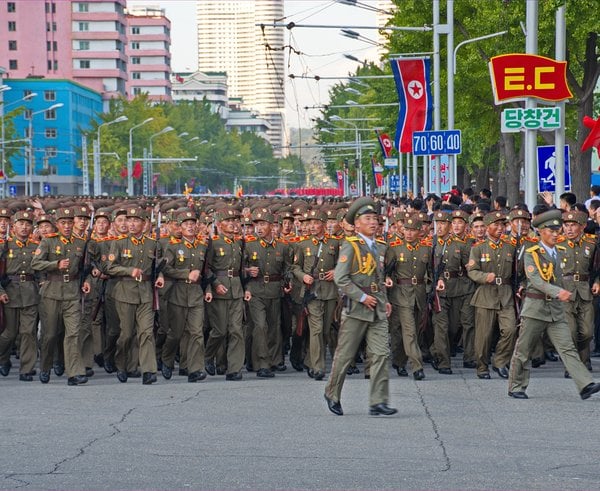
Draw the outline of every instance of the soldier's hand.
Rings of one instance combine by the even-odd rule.
[[[219,295],[224,295],[227,293],[228,289],[223,285],[219,285],[215,288],[215,292]]]
[[[595,282],[591,289],[593,295],[598,295],[600,292],[600,284],[596,283]]]
[[[571,301],[571,292],[570,292],[567,290],[561,289],[557,297],[560,301],[564,302],[568,302]]]
[[[387,288],[391,288],[393,285],[393,281],[390,277],[386,277],[385,282],[386,283],[384,283]]]
[[[283,286],[283,291],[285,294],[289,294],[292,290],[292,285],[289,283],[288,283]]]
[[[100,270],[99,269],[94,267],[91,272],[91,275],[95,278],[99,277],[101,274]]]
[[[365,299],[364,299],[362,303],[371,311],[375,310],[375,309],[377,305],[377,300],[374,296],[367,295]]]
[[[392,307],[391,303],[386,303],[386,316],[389,318],[391,315],[392,311]]]
[[[9,302],[9,298],[7,294],[6,293],[1,295],[0,296],[0,302],[4,304],[7,304]]]
[[[63,270],[68,270],[70,265],[70,259],[66,258],[68,259],[65,259],[59,260],[58,265],[58,269]]]
[[[486,283],[490,283],[490,284],[495,282],[496,274],[493,272],[489,272],[486,277]]]
[[[205,302],[210,303],[212,301],[213,297],[212,293],[208,292],[206,294],[205,292],[204,298]]]
[[[84,282],[81,289],[84,294],[89,294],[91,291],[91,286],[89,282],[85,281]]]
[[[314,279],[311,275],[307,274],[306,273],[303,277],[303,283],[309,286],[313,284],[314,280]]]
[[[439,278],[436,286],[436,290],[439,291],[444,291],[445,289],[445,284],[443,280]]]
[[[254,278],[258,277],[259,272],[259,268],[257,266],[254,266],[246,268],[246,270],[249,275],[249,276]]]
[[[252,297],[252,295],[250,291],[246,290],[244,294],[244,301],[250,301]]]
[[[143,272],[140,268],[133,268],[132,272],[131,272],[130,276],[134,278],[138,278],[138,277],[142,276]]]
[[[163,288],[164,284],[164,278],[162,277],[160,277],[156,279],[154,286],[158,288]]]
[[[201,270],[191,270],[188,276],[188,280],[191,282],[197,282],[200,277],[201,272],[199,271]]]
[[[324,278],[327,281],[333,281],[334,279],[334,270],[330,270],[325,273]]]

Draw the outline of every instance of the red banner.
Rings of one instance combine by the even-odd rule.
[[[492,57],[489,64],[492,84],[496,105],[504,102],[518,100],[531,97],[547,101],[560,101],[574,97],[567,84],[566,73],[567,62],[554,60],[546,57],[529,54],[507,54]]]
[[[387,134],[383,133],[381,133],[381,134],[376,131],[377,136],[383,153],[385,158],[390,158],[392,153],[393,146],[392,142],[390,138]]]
[[[344,174],[342,170],[337,170],[339,171],[336,171],[337,178],[337,182],[338,190],[342,192],[343,194],[344,188]]]

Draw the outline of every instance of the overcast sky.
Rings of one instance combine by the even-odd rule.
[[[338,29],[295,28],[290,31],[286,29],[286,43],[305,54],[301,56],[293,55],[289,62],[288,74],[318,76],[343,76],[355,71],[357,64],[345,58],[344,53],[350,54],[360,59],[374,60],[377,56],[375,48],[363,42],[343,37]],[[196,0],[171,0],[155,1],[129,0],[128,5],[159,5],[166,10],[167,17],[172,21],[171,39],[172,67],[173,71],[191,71],[197,69],[196,8]],[[292,22],[299,24],[343,25],[349,27],[361,25],[376,26],[375,13],[359,8],[340,4],[333,0],[285,0],[285,23]],[[319,116],[319,110],[305,111],[303,107],[323,104],[328,102],[328,88],[338,80],[291,80],[286,77],[286,111],[289,126],[311,127],[310,118]],[[360,31],[364,36],[375,39],[377,31],[371,30]],[[362,0],[362,2],[375,5],[375,0]]]

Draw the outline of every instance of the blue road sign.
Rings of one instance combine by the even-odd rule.
[[[43,190],[45,194],[49,194],[51,191],[51,186],[48,184],[44,184],[43,189]]]
[[[436,155],[461,154],[461,130],[445,130],[443,131],[432,131],[414,132],[412,141],[413,143],[413,155],[421,156],[430,155]]]
[[[538,186],[538,192],[548,191],[553,193],[556,189],[556,178],[555,173],[556,155],[555,145],[549,145],[547,146],[538,146],[537,149]],[[565,176],[564,180],[565,184],[565,191],[569,191],[571,187],[570,178],[569,151],[569,146],[565,145],[564,149],[565,155]]]
[[[400,180],[398,175],[390,175],[389,178],[389,184],[390,192],[394,193],[398,193],[400,189]]]
[[[9,192],[10,196],[16,196],[17,192],[17,187],[15,185],[11,185],[10,187],[9,185]]]

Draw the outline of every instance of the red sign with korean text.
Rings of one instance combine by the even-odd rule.
[[[528,54],[506,54],[492,57],[489,64],[492,84],[496,104],[527,98],[535,98],[547,101],[560,101],[574,97],[567,84],[566,73],[567,62],[554,60],[543,56]]]

